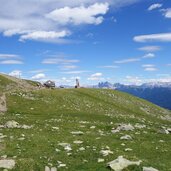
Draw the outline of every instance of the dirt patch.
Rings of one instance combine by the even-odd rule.
[[[0,97],[0,113],[3,113],[7,111],[6,101],[6,97],[5,94],[1,94]]]

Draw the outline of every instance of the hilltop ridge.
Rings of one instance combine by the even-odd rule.
[[[22,90],[32,90],[37,88],[36,84],[39,82],[28,80],[26,80],[18,78],[8,75],[0,73],[0,90],[6,91],[11,90],[17,90],[15,89]]]

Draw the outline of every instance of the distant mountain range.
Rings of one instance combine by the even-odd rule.
[[[102,82],[95,86],[93,87],[100,88],[108,88],[118,90],[124,92],[126,92],[138,97],[142,98],[160,106],[171,110],[171,82],[169,83],[158,82],[146,83],[138,86],[136,85],[125,85],[118,83],[112,84],[108,82]]]

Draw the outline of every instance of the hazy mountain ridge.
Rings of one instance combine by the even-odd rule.
[[[169,109],[171,109],[171,83],[169,82],[163,83],[165,82],[161,82],[145,83],[144,84],[137,86],[139,85],[125,85],[118,83],[112,84],[108,82],[103,82],[98,84],[98,88],[109,88],[121,91],[126,92],[138,97],[142,98],[160,106]]]

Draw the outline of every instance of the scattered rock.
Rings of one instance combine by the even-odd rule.
[[[97,127],[95,126],[91,126],[90,129],[95,129]]]
[[[80,151],[85,151],[85,148],[84,147],[80,147],[79,150]]]
[[[165,134],[170,134],[171,132],[171,128],[164,128],[164,127],[158,131],[158,133]]]
[[[72,151],[71,145],[67,143],[59,143],[58,145],[62,146],[63,148],[64,146],[64,150],[68,151],[66,152]]]
[[[126,168],[131,165],[140,165],[141,161],[130,161],[124,158],[122,157],[124,156],[119,156],[118,158],[112,161],[107,164],[112,170],[117,171],[121,171],[125,168]]]
[[[52,127],[53,130],[59,130],[59,127]]]
[[[143,167],[143,171],[160,171],[152,167]]]
[[[126,148],[125,150],[126,152],[131,151],[133,150],[130,148]]]
[[[51,167],[45,166],[45,171],[57,171],[57,168],[55,167],[49,168]]]
[[[112,131],[110,132],[115,133],[122,131],[133,131],[134,129],[134,127],[130,124],[119,124],[119,126],[115,129],[116,128],[112,129]]]
[[[59,152],[62,151],[56,148],[55,151],[57,152]]]
[[[71,133],[71,134],[76,135],[81,135],[85,134],[81,131],[74,131],[72,132]]]
[[[66,167],[66,164],[61,164],[63,163],[59,164],[58,168],[65,167]]]
[[[57,168],[56,167],[52,167],[51,170],[52,171],[57,171]]]
[[[0,168],[9,169],[13,169],[15,166],[15,161],[10,159],[4,159],[0,160]]]
[[[130,135],[126,135],[119,138],[122,140],[132,140],[132,137]]]
[[[98,163],[104,162],[105,160],[101,158],[99,158],[98,161]]]
[[[108,154],[113,154],[113,151],[109,150],[102,150],[101,149],[100,154],[104,156],[104,157],[110,155]]]
[[[77,140],[72,143],[77,144],[82,144],[83,142],[84,141]]]
[[[26,129],[30,129],[34,126],[30,126],[23,124],[25,125],[19,125],[19,123],[13,120],[11,121],[9,121],[5,123],[4,127],[7,128],[17,128]]]
[[[26,140],[24,139],[26,138],[22,137],[17,139],[20,141]]]
[[[135,124],[135,128],[141,129],[146,128],[146,125],[141,124],[137,123]]]
[[[4,126],[7,128],[18,128],[19,127],[19,123],[13,120],[12,121],[8,121]]]
[[[159,140],[160,143],[164,143],[166,141],[162,140]]]
[[[51,171],[51,169],[47,166],[45,166],[45,171]]]
[[[20,128],[25,129],[31,129],[32,127],[33,126],[23,125],[21,126],[20,127]]]

